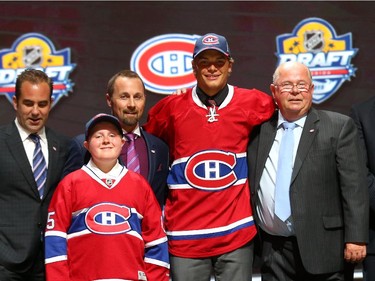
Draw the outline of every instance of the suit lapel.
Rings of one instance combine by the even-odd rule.
[[[292,178],[292,184],[296,177],[312,145],[316,135],[318,132],[318,128],[317,123],[318,125],[319,118],[315,109],[311,109],[307,116],[302,133],[299,144],[297,152],[293,169]]]
[[[370,112],[370,120],[375,120],[375,99],[374,102],[372,104]],[[372,132],[374,132],[373,130]]]
[[[52,180],[56,178],[57,174],[57,170],[55,166],[58,162],[59,154],[59,149],[60,149],[58,140],[55,137],[47,127],[46,130],[46,135],[48,143],[48,167],[47,178],[44,193],[44,199],[50,190]]]
[[[150,184],[151,183],[155,173],[156,157],[155,149],[150,141],[149,137],[147,133],[141,129],[141,133],[145,141],[146,145],[148,162],[149,166],[147,180]]]
[[[29,185],[32,189],[36,196],[39,198],[39,195],[32,170],[28,159],[19,133],[14,123],[12,123],[9,127],[8,133],[9,137],[5,140],[9,148],[10,153],[11,153],[23,174]]]

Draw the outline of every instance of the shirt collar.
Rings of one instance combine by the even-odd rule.
[[[22,143],[23,142],[27,139],[28,139],[31,132],[28,131],[23,128],[18,121],[17,117],[15,120],[15,124],[19,132],[21,139]],[[46,139],[45,127],[43,126],[41,130],[37,132],[42,141],[46,143]]]
[[[278,112],[278,121],[277,126],[278,130],[280,128],[282,123],[286,122],[290,122],[286,120],[281,113],[280,109]],[[307,117],[305,114],[305,116],[295,121],[293,121],[297,126],[298,127],[299,127],[303,128]]]
[[[212,99],[215,100],[217,106],[220,106],[227,96],[229,91],[228,85],[225,86],[225,87],[212,97],[203,92],[204,91],[197,86],[196,88],[196,92],[198,97],[201,101],[204,104],[210,106],[209,102],[208,104],[208,99]]]
[[[128,133],[134,133],[137,137],[137,138],[141,137],[141,133],[139,125],[139,123],[136,128],[131,132],[126,132],[128,131],[123,130],[124,135]]]
[[[115,179],[119,176],[122,171],[124,167],[121,164],[120,165],[118,159],[114,167],[107,173],[105,173],[98,168],[92,160],[91,158],[90,160],[86,165],[89,169],[93,171],[100,179],[107,178]]]

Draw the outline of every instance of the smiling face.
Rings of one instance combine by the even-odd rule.
[[[273,96],[283,116],[289,121],[295,121],[305,116],[311,107],[312,103],[312,98],[314,87],[308,68],[301,63],[295,62],[288,62],[279,66],[274,75],[275,79],[274,83],[270,87]]]
[[[199,54],[192,62],[192,64],[198,87],[202,89],[207,95],[212,96],[216,94],[226,86],[229,76],[232,71],[232,61],[229,60],[227,56],[218,51],[214,50],[206,50]]]
[[[113,167],[117,160],[121,152],[122,147],[125,141],[121,136],[118,130],[112,123],[103,121],[94,126],[90,131],[88,138],[84,143],[85,148],[89,151],[93,160],[96,165],[104,171],[106,169],[102,168],[108,164]]]
[[[48,117],[51,107],[50,86],[46,82],[36,83],[32,83],[28,81],[24,81],[21,86],[20,90],[20,94],[18,98],[15,95],[13,98],[13,106],[16,111],[16,116],[19,123],[24,129],[31,133],[35,133],[39,131],[44,126],[47,121]]]
[[[107,93],[106,97],[108,106],[112,108],[112,114],[117,117],[120,121],[121,125],[127,132],[131,132],[137,127],[138,123],[142,116],[145,108],[146,98],[144,90],[144,86],[139,78],[132,78],[120,76],[115,80],[112,97]]]

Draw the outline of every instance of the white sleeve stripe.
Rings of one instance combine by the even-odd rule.
[[[135,237],[138,238],[138,239],[143,241],[143,237],[137,232],[132,230],[133,231],[126,232],[127,235],[130,235]]]
[[[45,234],[46,238],[48,236],[57,236],[65,239],[67,238],[67,234],[65,232],[59,231],[47,231]]]
[[[170,267],[169,263],[163,262],[159,260],[149,258],[145,258],[144,260],[146,263],[153,264],[159,266],[164,267],[169,269]]]
[[[89,230],[85,229],[84,230],[77,232],[69,234],[67,237],[69,239],[80,236],[84,235],[91,234],[91,232]]]
[[[67,255],[60,255],[62,256],[58,256],[51,258],[49,258],[45,259],[45,264],[53,263],[56,262],[63,261],[67,260]]]
[[[175,236],[196,235],[207,234],[218,233],[236,228],[244,224],[247,224],[253,221],[253,217],[249,216],[238,221],[231,223],[231,224],[220,227],[206,229],[196,230],[176,231],[167,231],[167,235]]]
[[[151,242],[145,244],[145,248],[149,248],[163,243],[166,242],[167,242],[167,237],[165,237],[167,236],[163,237],[159,239],[153,241],[149,241]]]

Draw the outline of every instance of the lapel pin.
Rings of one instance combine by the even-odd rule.
[[[57,150],[55,146],[52,147],[55,152]]]
[[[315,131],[315,129],[310,129],[309,133],[310,132],[311,133]]]
[[[151,150],[151,153],[155,153],[155,150]]]

